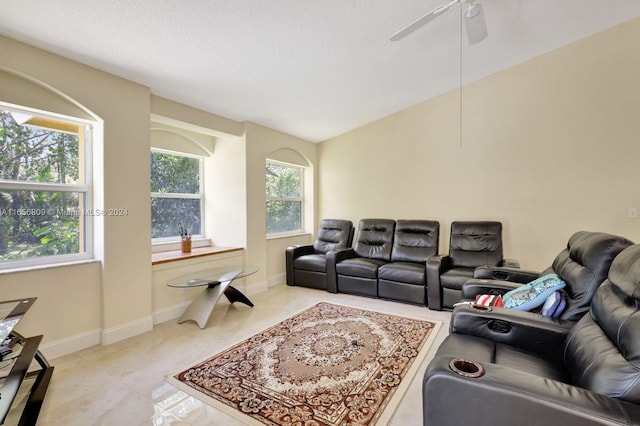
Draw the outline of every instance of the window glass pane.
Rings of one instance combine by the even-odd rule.
[[[200,194],[200,160],[196,158],[151,151],[151,192],[162,193],[179,193]]]
[[[301,211],[302,203],[299,201],[267,201],[267,234],[271,234],[295,231],[302,230],[301,215]]]
[[[78,150],[79,146],[78,125],[61,122],[31,115],[27,113],[15,113],[0,109],[0,178],[8,180],[34,182],[73,184],[81,183],[79,176],[79,159]]]
[[[79,253],[85,249],[80,230],[84,227],[86,211],[81,208],[84,203],[84,194],[75,192],[20,191],[0,190],[0,261],[24,259],[34,257]]]
[[[201,221],[200,217],[201,209],[201,203],[199,199],[167,198],[152,197],[151,201],[152,217],[152,238],[174,237],[179,235],[181,225],[185,227],[188,232],[193,235],[201,234]]]
[[[270,197],[300,198],[302,193],[302,169],[297,167],[291,167],[275,163],[267,163],[266,174],[266,195]]]

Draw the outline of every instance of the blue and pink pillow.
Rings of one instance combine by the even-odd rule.
[[[556,274],[550,274],[541,277],[523,286],[517,288],[506,293],[502,296],[504,307],[517,310],[528,311],[538,308],[544,305],[548,298],[560,290],[565,287],[566,283]],[[561,304],[560,295],[549,303],[552,305],[557,304],[553,310],[553,314],[557,311]],[[550,312],[552,306],[545,311]],[[566,307],[566,297],[564,303]]]

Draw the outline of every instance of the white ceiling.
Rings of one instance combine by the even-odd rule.
[[[3,0],[0,9],[0,34],[19,40],[148,86],[156,94],[238,121],[252,121],[315,142],[322,141],[457,87],[460,82],[460,10],[457,6],[402,41],[390,43],[389,36],[446,0],[64,0]],[[640,0],[479,0],[484,6],[489,35],[486,40],[473,46],[463,45],[463,80],[471,81],[633,18],[640,15]]]

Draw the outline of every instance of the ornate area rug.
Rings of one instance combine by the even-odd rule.
[[[383,425],[390,419],[435,338],[441,322],[432,322],[326,303],[320,303],[296,315],[179,373],[167,376],[168,381],[188,393],[249,424],[286,425]]]

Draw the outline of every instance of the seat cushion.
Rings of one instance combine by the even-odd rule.
[[[451,289],[460,290],[466,281],[473,278],[474,267],[455,267],[443,273],[440,278],[441,284],[442,287]]]
[[[294,261],[294,268],[297,269],[320,272],[326,272],[326,256],[322,254],[311,254],[298,257]]]
[[[379,267],[388,262],[379,259],[361,258],[350,258],[352,259],[347,259],[336,264],[336,270],[339,275],[345,275],[366,278],[377,278],[377,271]]]
[[[424,263],[398,262],[391,262],[393,263],[388,263],[382,266],[378,269],[378,278],[391,281],[421,285],[426,284],[426,268]]]
[[[560,363],[555,364],[524,351],[507,345],[495,343],[489,340],[473,336],[457,334],[449,334],[438,349],[436,356],[443,355],[475,361],[481,364],[495,364],[510,368],[533,375],[563,382],[569,383],[568,374]]]

